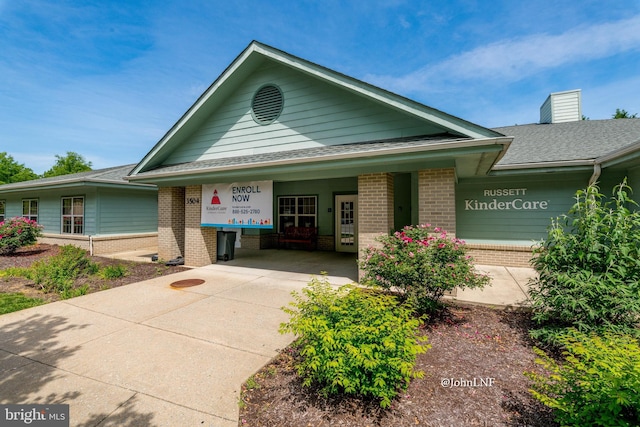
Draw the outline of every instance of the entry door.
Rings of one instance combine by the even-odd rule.
[[[357,232],[357,195],[335,195],[336,227],[335,234],[336,252],[357,252],[357,243],[358,239]]]

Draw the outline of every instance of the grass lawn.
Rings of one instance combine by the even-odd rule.
[[[17,311],[36,306],[43,304],[45,301],[41,299],[27,297],[20,293],[0,293],[0,315],[12,312]]]

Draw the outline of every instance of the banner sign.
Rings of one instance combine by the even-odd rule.
[[[255,228],[273,229],[273,181],[253,181],[244,183],[202,184],[202,201],[201,226],[216,227]]]

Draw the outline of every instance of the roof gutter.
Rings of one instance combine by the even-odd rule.
[[[623,160],[624,157],[637,153],[640,149],[640,141],[638,141],[633,144],[612,152],[604,155],[596,159],[595,158],[595,162],[601,164],[605,164],[605,166],[609,166],[618,162],[619,161]]]
[[[581,166],[591,166],[594,164],[594,160],[570,160],[568,161],[538,162],[534,163],[523,163],[503,165],[498,165],[494,166],[493,170],[496,171],[523,170],[521,169],[543,169],[564,167]]]
[[[44,183],[37,183],[36,180],[26,181],[18,183],[5,184],[12,187],[4,188],[0,187],[0,193],[11,193],[23,191],[59,188],[66,188],[86,186],[109,187],[119,188],[124,187],[128,188],[137,187],[148,188],[152,189],[156,185],[145,183],[130,183],[126,181],[119,181],[94,179],[94,180],[63,181],[55,183],[50,182]]]
[[[491,138],[467,140],[430,144],[420,147],[412,147],[392,148],[374,151],[361,151],[353,153],[341,154],[331,154],[323,156],[297,159],[286,159],[243,164],[210,167],[199,169],[191,169],[187,170],[144,174],[140,175],[130,175],[123,178],[130,181],[145,180],[152,180],[158,178],[163,178],[192,175],[196,174],[198,175],[213,172],[218,172],[258,168],[287,165],[293,163],[313,163],[331,161],[352,159],[419,152],[439,151],[446,149],[460,149],[478,147],[489,145],[503,145],[502,155],[513,139],[510,137],[501,137],[497,138]]]

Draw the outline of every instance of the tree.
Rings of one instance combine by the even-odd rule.
[[[5,152],[0,152],[0,185],[31,180],[38,178],[37,174],[34,173],[32,169],[26,167],[22,164],[16,162],[11,155],[9,155]]]
[[[93,170],[91,169],[92,164],[84,159],[84,157],[77,153],[73,152],[67,152],[66,156],[55,155],[57,160],[54,166],[43,174],[43,177],[52,177]]]
[[[626,110],[617,108],[615,114],[611,116],[614,119],[622,119],[633,118],[637,118],[638,114],[636,113],[632,114],[632,115],[627,112]]]

